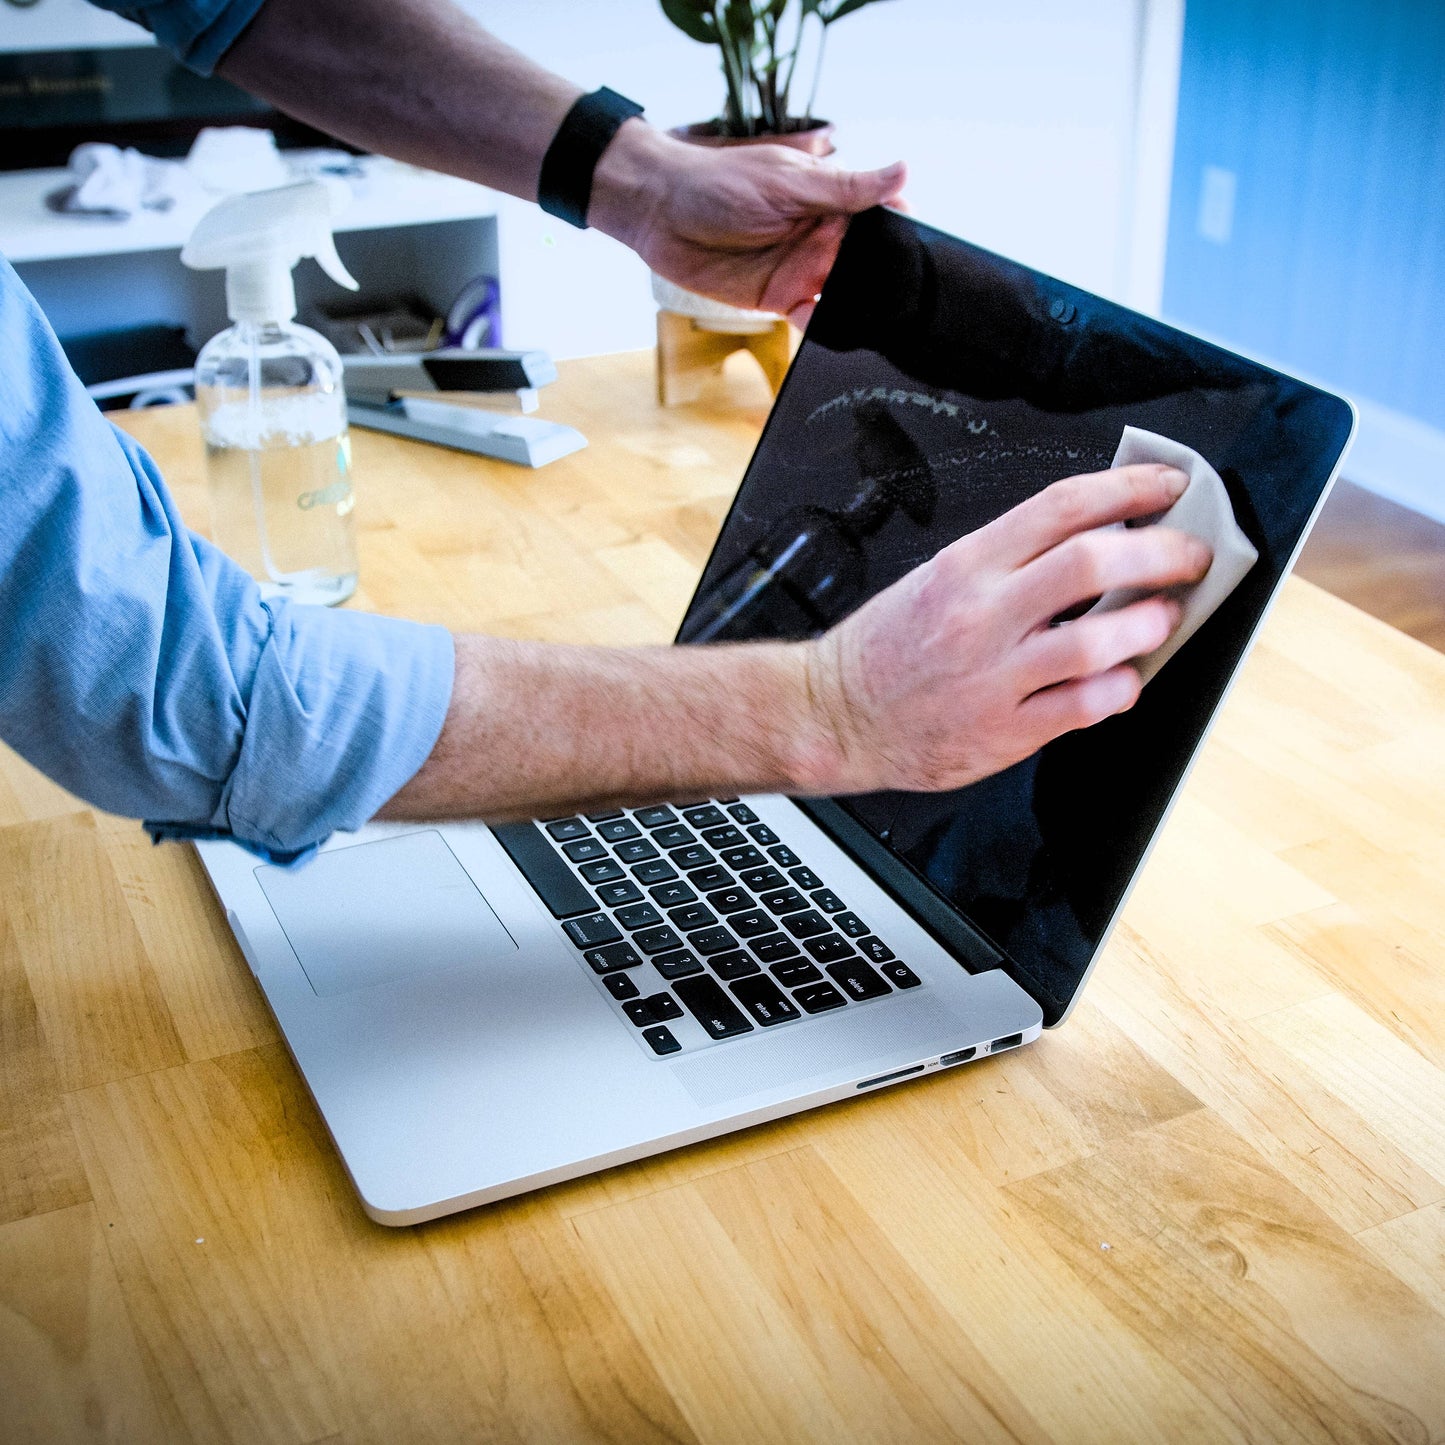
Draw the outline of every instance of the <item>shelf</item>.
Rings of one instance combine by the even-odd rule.
[[[207,194],[165,213],[145,213],[120,221],[55,214],[45,207],[45,196],[65,183],[68,173],[61,168],[0,174],[0,252],[13,264],[180,249],[200,216],[221,198]],[[496,216],[496,194],[480,185],[373,156],[363,157],[364,178],[349,181],[355,194],[351,205],[336,221],[336,231],[345,232],[383,229]]]

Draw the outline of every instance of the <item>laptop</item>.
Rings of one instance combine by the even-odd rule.
[[[692,799],[514,824],[376,825],[332,840],[302,868],[273,867],[229,842],[198,845],[216,892],[370,1216],[385,1225],[416,1223],[1028,1045],[1072,1009],[1217,710],[1334,477],[1355,425],[1347,401],[886,209],[854,220],[680,629],[679,642],[813,636],[944,546],[1062,476],[1108,467],[1126,425],[1192,446],[1214,466],[1259,560],[1240,585],[1148,684],[1134,710],[1054,741],[1025,762],[959,791],[805,799],[765,796]]]

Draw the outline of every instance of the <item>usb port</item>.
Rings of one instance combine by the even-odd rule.
[[[995,1039],[989,1049],[989,1053],[996,1053],[1017,1047],[1023,1042],[1023,1033],[1015,1033]]]
[[[977,1047],[970,1047],[943,1054],[939,1060],[939,1067],[945,1067],[967,1061],[975,1057],[977,1053]]]

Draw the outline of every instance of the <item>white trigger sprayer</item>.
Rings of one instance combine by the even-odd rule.
[[[287,596],[302,602],[337,603],[352,595],[357,578],[350,454],[340,358],[326,338],[294,322],[296,303],[292,270],[303,257],[313,256],[330,278],[345,287],[358,287],[334,249],[332,217],[344,202],[345,187],[310,182],[226,198],[201,218],[180,256],[193,269],[225,269],[227,311],[234,324],[207,343],[196,362],[196,391],[206,446],[214,541],[255,575],[265,596]]]

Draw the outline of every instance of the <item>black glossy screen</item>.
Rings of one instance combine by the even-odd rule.
[[[1284,572],[1350,434],[1350,409],[1339,399],[890,212],[877,210],[855,219],[679,633],[683,642],[813,636],[956,538],[980,526],[1059,477],[1107,467],[1126,423],[1158,432],[1196,449],[1218,469],[1260,561],[1224,605],[1154,678],[1132,712],[1056,741],[1002,774],[949,794],[883,793],[835,800],[1004,953],[1011,972],[1056,1022],[1077,989],[1263,610]]]

